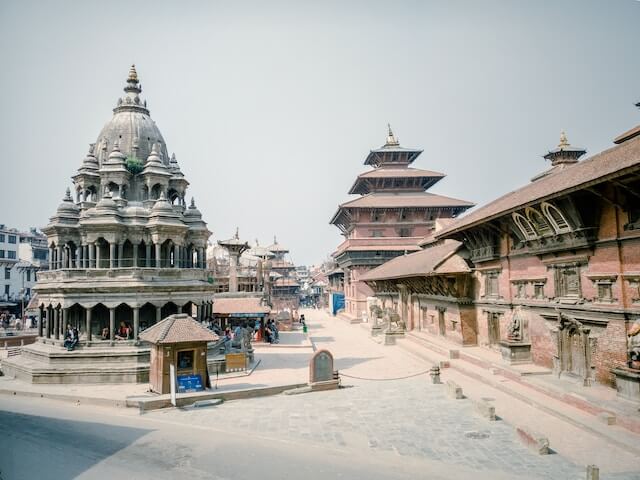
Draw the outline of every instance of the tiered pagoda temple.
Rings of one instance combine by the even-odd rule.
[[[34,382],[49,383],[147,381],[149,368],[149,349],[138,343],[139,332],[173,313],[195,314],[201,320],[210,314],[213,289],[207,278],[205,249],[210,233],[193,201],[187,208],[185,197],[189,183],[182,173],[174,154],[170,157],[163,137],[150,115],[146,102],[140,98],[141,89],[136,70],[132,65],[124,90],[125,94],[119,99],[112,118],[104,127],[73,178],[75,202],[69,190],[44,230],[48,238],[50,271],[41,273],[36,288],[40,313],[38,342],[23,349],[22,354],[9,362],[3,362],[3,370]],[[68,352],[61,346],[67,324],[76,327],[81,335],[77,351]],[[128,327],[127,338],[115,338],[119,326]]]
[[[296,276],[295,265],[286,257],[289,253],[289,249],[279,243],[274,236],[274,243],[266,248],[274,255],[270,263],[271,269],[271,302],[275,311],[286,309],[293,311],[299,309],[299,296],[300,284]]]
[[[420,250],[418,243],[433,232],[437,219],[454,218],[471,207],[473,203],[431,193],[426,191],[445,176],[441,173],[410,167],[423,150],[402,147],[389,126],[386,143],[379,149],[372,150],[363,163],[374,168],[357,177],[348,193],[361,196],[340,205],[330,222],[338,227],[345,239],[333,254],[338,266],[344,273],[345,315],[357,321],[366,310],[366,299],[374,293],[369,286],[360,280],[361,275],[391,259],[403,254]]]

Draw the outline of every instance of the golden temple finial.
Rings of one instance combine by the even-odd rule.
[[[562,130],[560,134],[560,143],[558,144],[558,148],[562,149],[566,147],[569,147],[570,145],[567,138],[566,134],[564,130]]]
[[[132,64],[130,68],[130,69],[127,81],[137,83],[138,81],[137,70],[136,72],[135,64]]]
[[[388,134],[386,142],[387,145],[399,145],[399,143],[397,139],[394,135],[390,125],[388,122]]]

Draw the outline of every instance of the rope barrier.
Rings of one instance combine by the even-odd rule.
[[[361,380],[372,381],[386,381],[401,380],[411,378],[430,373],[431,369],[428,369],[417,373],[404,376],[400,377],[388,378],[370,378],[362,377],[346,374],[342,372],[338,372],[340,376]]]

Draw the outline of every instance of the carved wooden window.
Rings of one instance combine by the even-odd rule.
[[[515,284],[515,287],[516,291],[515,296],[518,298],[525,298],[526,296],[526,284],[523,282],[519,282]]]
[[[544,284],[542,283],[534,283],[534,298],[539,299],[543,299],[544,297]]]
[[[371,215],[371,221],[373,222],[377,222],[381,221],[381,217],[382,217],[381,213],[375,210],[372,210]]]
[[[604,302],[613,302],[612,287],[612,282],[597,282],[597,296],[599,301]]]
[[[412,229],[410,228],[400,228],[398,231],[399,236],[402,237],[410,237],[412,233]]]
[[[384,230],[371,230],[371,236],[374,237],[382,237],[384,236],[383,231]]]
[[[527,217],[531,223],[534,227],[538,234],[543,235],[551,234],[553,232],[549,224],[545,218],[540,212],[533,208],[527,208],[525,212]]]
[[[485,276],[485,296],[490,297],[495,297],[499,296],[499,287],[498,278],[499,272],[487,272]]]
[[[563,215],[558,208],[551,204],[546,202],[541,204],[542,210],[546,216],[549,220],[556,233],[563,233],[571,231],[571,227]]]
[[[521,214],[517,213],[513,213],[512,217],[514,221],[527,240],[535,239],[537,237],[536,232],[533,226],[529,220]]]
[[[555,277],[556,283],[556,297],[581,297],[580,276],[580,270],[578,266],[569,266],[567,267],[557,268]]]

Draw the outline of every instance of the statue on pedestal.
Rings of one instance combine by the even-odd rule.
[[[629,364],[628,362],[630,368],[640,370],[640,320],[636,320],[629,330],[628,335],[628,346]]]

